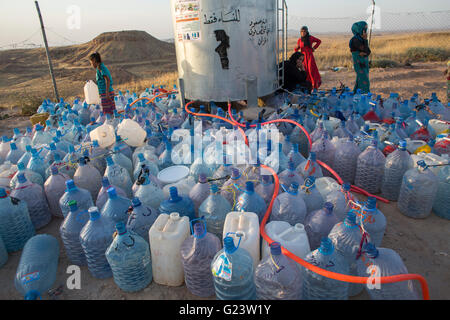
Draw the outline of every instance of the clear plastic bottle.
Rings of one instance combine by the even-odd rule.
[[[174,212],[179,213],[180,217],[187,216],[191,222],[193,220],[196,218],[195,211],[194,203],[189,197],[185,196],[179,196],[178,191],[176,187],[170,187],[170,198],[161,202],[159,208],[160,214],[165,214],[169,215]]]
[[[422,160],[417,163],[419,167],[410,169],[404,174],[398,201],[398,207],[401,213],[409,217],[419,219],[427,218],[431,213],[432,207],[435,200],[438,188],[438,179],[435,174],[431,171],[423,160]]]
[[[87,265],[86,259],[80,240],[80,233],[83,228],[89,219],[89,212],[86,210],[79,210],[76,200],[73,200],[69,202],[70,211],[64,220],[59,229],[60,233],[65,249],[66,254],[71,263],[80,266]]]
[[[26,178],[30,181],[39,185],[44,186],[44,181],[41,175],[25,167],[24,163],[20,162],[16,165],[18,170],[14,175],[10,181],[10,185],[11,189],[15,188],[18,182],[18,176],[20,173],[24,173]]]
[[[129,215],[126,227],[127,227],[127,230],[131,231],[137,234],[142,237],[145,241],[149,242],[148,234],[151,227],[156,220],[159,215],[159,210],[155,209],[142,204],[139,198],[136,197],[132,199],[132,210]]]
[[[386,218],[382,212],[376,207],[377,200],[373,197],[369,197],[366,203],[363,207],[361,211],[361,215],[357,217],[357,221],[359,225],[363,226],[365,231],[369,234],[370,241],[377,246],[380,246],[382,242],[386,228],[387,222]]]
[[[18,177],[18,184],[15,189],[11,192],[11,197],[17,198],[23,201],[27,204],[31,220],[36,230],[40,229],[49,224],[52,218],[45,194],[43,189],[41,186],[31,182],[26,179],[24,174],[22,172]]]
[[[350,275],[354,276],[358,276],[356,268],[357,255],[360,247],[363,234],[356,222],[356,215],[353,211],[349,211],[344,221],[336,224],[330,232],[328,238],[332,241],[337,252],[341,254],[346,260],[350,268]],[[362,284],[353,283],[349,283],[349,295],[350,297],[358,295],[364,288]]]
[[[137,157],[138,157],[138,162],[135,167],[133,174],[134,181],[138,180],[139,177],[141,173],[142,169],[148,169],[150,173],[154,176],[157,176],[159,172],[159,169],[157,165],[153,162],[146,160],[143,153],[139,153]],[[146,165],[145,166],[145,167],[142,166]]]
[[[101,211],[101,215],[109,218],[116,223],[121,222],[126,223],[128,220],[128,214],[130,210],[131,202],[128,198],[122,197],[118,195],[114,187],[109,188],[111,189],[107,189],[108,199],[103,207]]]
[[[261,182],[259,183],[255,189],[255,192],[259,194],[264,200],[266,204],[267,208],[269,206],[273,196],[275,186],[273,182],[273,177],[268,175],[263,175],[261,178]]]
[[[292,161],[294,164],[294,168],[296,168],[302,163],[307,160],[303,156],[299,151],[299,146],[298,144],[294,144],[292,145],[292,149],[287,155],[288,161]]]
[[[219,193],[219,187],[215,184],[211,184],[210,190],[210,194],[204,201],[200,206],[198,212],[199,217],[204,217],[207,225],[207,229],[211,233],[215,235],[220,238],[223,234],[223,228],[225,220],[226,215],[232,210],[230,203]]]
[[[42,179],[44,179],[45,181],[46,175],[46,168],[47,168],[44,162],[35,149],[31,149],[32,156],[27,166],[27,169],[29,169],[41,175]]]
[[[363,248],[363,254],[357,261],[357,271],[359,276],[364,277],[370,277],[375,272],[376,276],[383,277],[405,274],[409,274],[409,273],[401,258],[394,250],[386,248],[377,248],[371,243],[366,243]],[[412,280],[382,284],[378,290],[375,286],[373,289],[366,288],[367,291],[372,300],[418,300],[417,292],[414,288]]]
[[[81,188],[85,189],[89,191],[93,199],[97,199],[100,190],[102,185],[102,177],[97,169],[88,163],[87,163],[85,158],[80,158],[78,167],[73,177],[75,184]]]
[[[106,258],[105,253],[107,249],[110,245],[113,239],[112,237],[115,229],[114,223],[111,219],[100,214],[100,213],[96,207],[92,207],[89,209],[90,219],[83,228],[80,233],[80,240],[87,262],[89,271],[90,271],[93,277],[101,279],[110,278],[112,274],[111,268]]]
[[[147,287],[152,280],[152,268],[149,244],[140,236],[132,231],[128,230],[123,222],[116,223],[117,234],[105,253],[106,258],[112,270],[114,281],[121,290],[128,292],[137,292]]]
[[[347,300],[348,298],[349,283],[336,280],[324,277],[305,268],[303,268],[303,300]],[[328,238],[323,238],[320,243],[320,247],[306,256],[305,261],[328,271],[348,275],[349,273],[349,268],[348,264],[342,256],[336,252],[332,241]]]
[[[298,190],[299,186],[297,183],[292,183],[289,189],[277,196],[273,205],[271,214],[270,221],[283,221],[287,222],[292,225],[296,225],[298,223],[303,224],[307,214],[307,210],[306,205],[303,199]]]
[[[127,170],[114,162],[112,158],[108,156],[107,160],[107,167],[105,171],[104,177],[107,177],[111,184],[117,186],[127,193],[127,197],[132,198],[132,188],[133,184],[130,176]]]
[[[438,176],[438,189],[435,200],[433,206],[433,210],[435,214],[442,218],[450,220],[450,166],[448,165],[442,168],[439,172],[437,178]]]
[[[59,172],[58,168],[55,166],[51,168],[52,174],[46,181],[44,185],[44,190],[48,203],[51,212],[53,216],[62,218],[63,216],[60,205],[59,206],[59,201],[64,194],[66,185],[65,182],[68,180],[70,180],[68,176]]]
[[[357,164],[358,158],[361,152],[357,144],[354,141],[353,134],[346,139],[341,140],[340,147],[336,149],[334,161],[333,168],[340,177],[345,181],[352,183],[354,182],[356,174]]]
[[[192,189],[189,193],[189,197],[193,201],[195,209],[195,212],[198,213],[198,210],[200,206],[203,202],[209,196],[210,192],[210,186],[204,173],[200,173],[202,174],[199,174],[198,182]]]
[[[29,239],[35,235],[35,229],[31,220],[26,202],[17,199],[13,199],[8,196],[5,189],[0,188],[0,237],[2,238],[8,252],[13,252],[21,250]]]
[[[22,252],[14,281],[16,289],[24,296],[25,300],[34,300],[41,298],[41,294],[47,292],[55,282],[58,265],[59,251],[59,244],[56,238],[47,234],[39,234],[28,240]]]
[[[382,152],[378,148],[378,144],[376,140],[372,140],[371,145],[363,152],[359,155],[357,163],[357,167],[355,179],[355,185],[363,189],[372,194],[375,194],[380,192],[384,171],[385,163],[386,159]]]
[[[108,151],[100,147],[98,141],[93,139],[92,143],[92,147],[89,154],[90,160],[91,165],[95,167],[99,172],[102,175],[104,175],[106,168],[106,162],[105,157]]]
[[[294,261],[282,254],[280,242],[273,242],[270,246],[270,255],[262,259],[262,260],[255,270],[255,279],[256,293],[258,300],[300,300],[302,297],[302,273]]]
[[[299,185],[303,185],[304,184],[304,180],[303,176],[297,173],[295,165],[293,161],[289,161],[288,166],[288,168],[280,173],[278,177],[279,179],[280,186],[282,185],[286,188],[290,188],[291,184],[295,183]]]
[[[69,201],[73,200],[77,201],[77,204],[80,210],[87,210],[91,207],[93,207],[93,203],[92,198],[90,192],[82,188],[78,188],[75,184],[73,180],[68,180],[64,183],[66,183],[66,190],[64,194],[60,199],[59,202],[63,216],[66,217],[71,208],[67,205]]]
[[[327,237],[334,226],[336,224],[339,222],[337,218],[333,212],[333,204],[326,202],[322,209],[311,212],[306,217],[304,225],[308,238],[310,245],[311,250],[315,250],[320,246],[322,238]]]
[[[6,157],[5,156],[5,161],[9,161],[13,164],[17,164],[19,160],[22,156],[24,153],[24,152],[20,150],[14,142],[11,142],[10,145],[10,150]]]
[[[306,205],[307,210],[308,214],[316,210],[318,210],[322,208],[324,204],[324,200],[323,197],[317,188],[315,184],[315,177],[313,176],[309,176],[311,177],[306,178],[305,183],[301,188],[301,189],[300,193],[303,198]]]
[[[143,182],[138,182],[139,184],[134,192],[134,196],[139,198],[142,203],[147,206],[153,208],[158,209],[165,198],[163,190],[157,185],[151,179],[149,175],[145,175],[143,178],[142,176]]]
[[[256,289],[254,281],[254,270],[252,257],[250,255],[246,250],[235,246],[233,238],[229,237],[224,237],[224,249],[220,250],[215,256],[211,264],[211,269],[213,274],[216,297],[220,300],[256,300]]]
[[[8,253],[6,247],[2,238],[0,234],[0,268],[4,265],[5,265],[8,259]]]
[[[235,207],[236,211],[247,212],[252,212],[258,215],[259,220],[260,224],[266,212],[267,208],[266,204],[263,198],[257,194],[254,190],[254,185],[252,181],[246,181],[246,188],[240,196],[238,197],[237,202]]]
[[[311,176],[313,176],[316,178],[324,177],[323,176],[322,170],[319,164],[317,164],[316,159],[316,154],[315,152],[311,152],[309,158],[297,167],[297,172],[301,174],[304,178]]]
[[[18,163],[23,163],[25,167],[27,167],[29,162],[31,159],[32,155],[31,150],[32,152],[32,148],[31,145],[26,145],[25,149],[25,153],[22,156],[18,161]],[[1,163],[1,158],[0,161]]]
[[[100,210],[101,210],[108,199],[108,197],[107,190],[111,188],[112,187],[114,187],[118,195],[125,198],[127,197],[127,194],[120,188],[116,186],[111,185],[107,177],[103,177],[102,180],[102,186],[99,192],[97,197],[95,206]]]
[[[211,263],[217,252],[221,250],[221,242],[218,237],[208,232],[203,223],[195,222],[193,229],[193,234],[182,242],[180,251],[185,277],[186,286],[191,293],[200,297],[209,297],[215,294],[213,277],[211,271]]]

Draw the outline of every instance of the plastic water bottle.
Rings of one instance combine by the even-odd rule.
[[[221,250],[221,242],[218,237],[208,232],[203,223],[195,222],[193,229],[193,234],[182,242],[180,251],[185,277],[186,286],[191,293],[200,297],[209,297],[215,294],[213,277],[211,271],[211,264],[217,252]]]
[[[312,146],[311,148],[311,152],[315,152],[316,154],[317,160],[319,160],[325,163],[331,167],[333,168],[336,149],[329,139],[328,137],[328,133],[325,132],[322,136],[322,137],[315,141]]]
[[[86,210],[79,210],[76,200],[69,201],[70,212],[64,220],[59,229],[62,240],[65,248],[66,254],[72,264],[82,266],[87,264],[86,259],[80,240],[80,233],[83,228],[89,219],[89,212]]]
[[[121,290],[128,292],[137,292],[147,287],[152,280],[152,269],[149,245],[142,237],[132,231],[128,231],[123,221],[116,224],[117,234],[109,247],[105,252],[106,258],[112,270],[114,281]]]
[[[324,177],[323,176],[322,170],[319,164],[317,164],[316,159],[316,153],[312,152],[311,151],[309,158],[297,167],[297,172],[301,174],[304,178],[311,176],[313,176],[316,178]]]
[[[319,248],[322,238],[327,237],[334,226],[336,224],[339,222],[337,218],[333,212],[333,204],[326,202],[322,209],[314,211],[308,214],[305,219],[305,229],[307,234],[311,249],[312,250]]]
[[[131,231],[137,234],[142,237],[145,241],[149,242],[148,234],[151,227],[154,223],[159,215],[158,210],[147,206],[141,203],[139,198],[136,197],[132,199],[132,210],[129,215],[126,227],[127,227],[127,230]]]
[[[196,218],[194,204],[190,198],[186,196],[180,196],[176,187],[170,187],[170,198],[161,202],[159,208],[160,214],[165,214],[169,215],[174,212],[178,212],[181,217],[186,216],[188,217],[190,221]]]
[[[51,142],[52,144],[52,136],[50,133],[46,132],[44,132],[44,126],[43,128],[40,124],[36,124],[38,125],[35,125],[35,133],[32,139],[32,143],[35,148],[38,145],[49,145]]]
[[[46,168],[47,168],[44,162],[35,149],[32,149],[32,156],[27,166],[27,168],[41,175],[42,179],[44,179],[45,181],[46,175]]]
[[[97,199],[99,191],[101,188],[102,177],[99,172],[96,168],[87,163],[85,158],[80,158],[78,167],[74,175],[73,179],[76,185],[82,188],[87,190],[91,193],[92,199]]]
[[[431,214],[432,207],[438,190],[438,179],[435,174],[431,171],[423,160],[422,160],[417,163],[419,167],[410,169],[404,174],[398,201],[398,207],[401,213],[412,218],[423,219],[427,217]]]
[[[268,175],[263,175],[261,178],[261,182],[256,186],[255,191],[258,194],[262,197],[265,202],[267,207],[269,206],[273,196],[275,186],[273,182],[273,177]]]
[[[350,267],[350,275],[354,276],[358,276],[356,268],[356,263],[363,235],[361,230],[356,221],[356,215],[353,211],[349,211],[344,221],[336,224],[330,232],[328,238],[332,241],[336,251],[344,257]],[[349,283],[349,296],[356,296],[364,289],[363,284]]]
[[[131,202],[128,198],[125,198],[118,195],[114,187],[107,190],[108,198],[107,202],[106,202],[101,211],[101,215],[109,218],[116,223],[121,222],[126,223],[128,220],[128,214],[130,210]]]
[[[270,246],[270,255],[262,259],[262,260],[255,270],[255,282],[257,299],[262,300],[298,300],[302,298],[302,274],[296,263],[282,254],[280,242],[273,242]]]
[[[256,193],[254,189],[254,185],[252,181],[246,181],[246,188],[240,196],[239,196],[235,207],[237,211],[248,212],[252,212],[258,215],[259,220],[260,224],[266,212],[267,208],[266,204],[263,198]]]
[[[322,208],[324,204],[324,200],[323,197],[317,188],[315,184],[315,180],[316,180],[313,176],[309,176],[311,177],[306,178],[305,183],[301,188],[301,189],[300,193],[303,198],[306,205],[307,210],[308,214],[316,210],[318,210]]]
[[[31,159],[32,155],[31,150],[32,152],[32,148],[31,145],[26,145],[25,149],[26,149],[25,153],[22,156],[18,161],[18,163],[23,163],[25,167],[27,167],[29,162]],[[0,161],[1,163],[1,158]]]
[[[59,172],[57,167],[51,167],[52,174],[46,181],[44,185],[44,189],[45,193],[48,203],[50,211],[54,217],[64,217],[59,204],[59,201],[64,194],[66,185],[65,182],[68,180],[70,180],[68,176]]]
[[[116,135],[116,142],[113,147],[112,149],[114,150],[114,148],[118,146],[119,147],[119,151],[130,159],[132,159],[132,151],[130,147],[124,142],[120,135]]]
[[[298,185],[302,185],[304,184],[304,180],[303,176],[297,173],[295,165],[293,161],[289,161],[288,168],[279,174],[278,179],[279,177],[279,182],[282,187],[289,188],[290,185],[291,187],[291,184],[295,183]]]
[[[297,144],[293,144],[292,147],[292,149],[287,155],[288,160],[293,162],[294,163],[294,167],[296,168],[302,163],[306,160],[303,155],[299,152],[299,145]]]
[[[446,165],[439,171],[438,176],[438,189],[435,200],[433,206],[433,210],[435,214],[442,218],[450,220],[450,166]]]
[[[132,186],[133,184],[130,176],[127,170],[114,162],[112,158],[108,156],[107,160],[107,167],[105,171],[104,177],[107,177],[111,184],[117,186],[127,193],[127,197],[132,198]]]
[[[341,140],[340,147],[336,149],[334,161],[333,168],[336,172],[343,180],[348,182],[353,183],[355,179],[358,158],[361,152],[357,144],[354,142],[353,135],[351,135],[346,139]]]
[[[210,194],[206,200],[201,204],[198,211],[200,217],[205,217],[206,224],[207,226],[207,230],[218,237],[222,237],[224,224],[226,215],[232,210],[230,203],[219,193],[219,189],[216,184],[212,184],[210,190]]]
[[[133,165],[132,160],[120,152],[120,146],[116,145],[113,150],[112,160],[118,165],[123,168],[127,171],[130,177],[134,177]]]
[[[172,161],[172,145],[170,142],[166,142],[165,145],[166,148],[159,158],[158,165],[159,169],[162,170],[169,167],[174,165],[174,163]]]
[[[2,239],[1,234],[0,236],[0,268],[4,265],[5,265],[8,259],[8,253],[5,245],[3,240]]]
[[[18,176],[18,184],[16,188],[11,193],[11,197],[14,197],[26,202],[30,216],[32,222],[36,230],[40,229],[50,223],[52,217],[43,188],[41,186],[31,182],[28,182],[23,173]]]
[[[137,181],[138,186],[134,192],[134,196],[139,198],[142,203],[147,206],[156,209],[158,209],[165,198],[163,190],[159,188],[159,186],[154,183],[149,176],[149,175],[142,176],[143,182]]]
[[[229,237],[224,237],[224,249],[220,250],[215,256],[211,264],[211,268],[214,279],[214,284],[216,296],[219,300],[256,300],[256,289],[254,281],[254,270],[252,258],[248,252],[244,249],[235,246],[233,238]]]
[[[6,157],[5,156],[5,161],[9,161],[14,164],[17,164],[20,158],[21,158],[24,153],[24,152],[19,149],[18,148],[15,143],[11,142],[10,145],[10,150]]]
[[[25,300],[34,300],[41,298],[41,294],[48,291],[55,282],[58,265],[59,251],[59,244],[56,238],[50,235],[44,234],[39,234],[28,240],[23,250],[16,273],[15,280],[15,288],[24,296]]]
[[[96,278],[102,279],[112,277],[112,272],[110,266],[106,258],[105,253],[107,249],[110,245],[113,239],[112,236],[115,230],[114,223],[111,219],[100,214],[100,213],[96,207],[92,207],[89,209],[90,219],[83,228],[80,233],[80,239],[83,250],[87,260],[88,268],[92,275]]]
[[[159,170],[158,166],[154,163],[150,161],[146,160],[146,159],[142,153],[141,153],[139,154],[138,155],[138,161],[140,161],[136,164],[135,169],[133,173],[134,180],[136,181],[139,177],[141,175],[141,171],[144,169],[148,169],[150,173],[154,176],[158,176]]]
[[[68,203],[72,200],[77,201],[78,208],[82,210],[87,210],[92,207],[93,207],[93,203],[92,198],[90,192],[82,188],[78,188],[75,184],[73,180],[66,180],[66,190],[63,196],[60,198],[59,203],[63,216],[66,217],[70,210]]]
[[[372,194],[375,194],[380,192],[384,171],[385,163],[386,159],[382,152],[377,148],[378,144],[376,140],[372,140],[371,146],[370,146],[363,152],[359,155],[357,163],[357,167],[355,179],[355,185],[363,189]]]
[[[402,259],[394,250],[386,248],[377,248],[371,243],[366,243],[363,248],[363,253],[361,257],[357,262],[357,270],[359,276],[370,277],[375,270],[377,277],[384,277],[405,274],[410,274],[404,264]],[[378,289],[374,284],[372,288],[365,288],[372,300],[417,300],[418,297],[411,280],[392,283],[382,284]]]
[[[13,252],[21,250],[29,239],[35,235],[35,229],[32,223],[28,210],[27,204],[23,201],[8,196],[5,189],[0,188],[0,235],[8,252]]]
[[[325,202],[328,202],[333,204],[333,211],[336,216],[340,222],[344,220],[349,209],[349,205],[347,204],[347,200],[345,192],[344,192],[342,187],[340,190],[336,190],[329,193],[325,198]],[[350,191],[350,185],[348,185],[348,187],[347,191]]]
[[[198,213],[198,210],[200,206],[209,195],[210,193],[210,187],[208,183],[206,175],[204,173],[200,173],[202,174],[199,174],[198,182],[192,189],[189,193],[189,197],[193,201],[195,209],[195,212]]]
[[[95,167],[99,172],[102,175],[104,175],[106,168],[106,163],[105,156],[107,152],[106,150],[100,147],[98,141],[93,139],[92,144],[92,148],[89,155],[91,165]]]
[[[271,221],[283,221],[287,222],[292,225],[299,223],[303,224],[307,214],[307,210],[306,205],[301,195],[298,190],[299,184],[293,183],[287,191],[277,196],[274,203],[272,208],[272,212],[270,218]]]
[[[403,176],[408,170],[414,167],[413,161],[411,157],[406,149],[406,141],[402,140],[399,145],[399,148],[392,153],[387,156],[386,160],[385,167],[381,189],[384,198],[393,201],[397,201],[399,194]]]
[[[303,267],[303,300],[347,300],[348,298],[349,283],[327,278],[317,274]],[[349,268],[348,264],[342,256],[336,252],[332,241],[328,238],[323,238],[318,249],[311,252],[305,259],[305,261],[328,271],[343,274],[349,274]]]
[[[376,208],[376,204],[377,200],[373,197],[369,197],[366,203],[363,207],[361,211],[361,215],[357,217],[358,224],[363,226],[365,231],[368,233],[371,242],[375,244],[376,246],[380,246],[382,242],[386,228],[387,221],[385,216],[380,210]]]
[[[313,143],[322,137],[325,130],[323,122],[319,122],[318,126],[317,126],[311,134],[310,136]]]
[[[42,186],[44,185],[44,181],[41,175],[31,170],[27,169],[26,168],[24,164],[25,163],[19,162],[17,166],[18,171],[14,175],[10,181],[10,185],[11,189],[15,188],[18,182],[18,175],[22,173],[24,173],[27,180]]]
[[[98,209],[101,210],[108,199],[108,197],[107,190],[114,186],[115,189],[117,194],[122,197],[126,198],[127,194],[120,188],[116,186],[111,185],[107,177],[103,177],[102,180],[102,186],[98,194],[98,196],[95,204]]]

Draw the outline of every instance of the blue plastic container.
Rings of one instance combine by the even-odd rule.
[[[128,197],[132,197],[132,187],[133,183],[130,175],[126,169],[114,162],[112,158],[108,156],[107,161],[107,165],[104,176],[108,178],[109,182],[113,185],[118,187],[125,191]]]
[[[287,222],[292,225],[303,224],[307,214],[307,208],[305,203],[303,199],[298,190],[299,186],[297,183],[293,183],[287,191],[277,196],[274,203],[272,208],[272,212],[270,217],[270,221],[283,221]]]
[[[212,184],[210,190],[211,190],[210,194],[207,199],[203,202],[199,208],[199,217],[205,217],[207,228],[209,232],[215,235],[219,238],[221,238],[223,234],[223,229],[226,216],[231,210],[231,206],[229,202],[219,193],[219,189],[217,185]]]
[[[371,145],[364,151],[359,155],[357,163],[357,167],[355,179],[355,185],[363,189],[372,194],[375,194],[380,192],[382,182],[384,173],[385,163],[386,160],[384,155],[378,148],[378,144],[376,140],[372,140]]]
[[[445,219],[450,220],[450,166],[445,166],[438,172],[438,189],[435,200],[433,206],[433,210],[436,215],[440,217]]]
[[[314,211],[307,215],[304,225],[308,238],[311,250],[317,249],[320,245],[323,238],[328,236],[334,225],[338,223],[339,221],[333,211],[333,203],[326,202],[322,209]]]
[[[180,217],[187,216],[191,222],[193,220],[196,218],[195,209],[193,201],[188,197],[184,196],[180,196],[176,187],[171,187],[169,190],[170,194],[170,198],[161,202],[159,209],[160,214],[167,214],[169,215],[174,212],[179,213]]]
[[[88,190],[83,189],[76,186],[73,180],[67,180],[66,185],[67,189],[63,196],[60,198],[59,203],[63,216],[66,217],[70,210],[68,203],[73,200],[77,201],[77,205],[80,210],[90,210],[88,209],[94,206],[91,194]]]
[[[376,246],[380,246],[382,242],[386,228],[387,220],[383,213],[378,209],[376,207],[377,200],[373,197],[369,197],[367,201],[361,210],[362,214],[357,217],[357,223],[364,226],[364,230],[368,233],[370,241]]]
[[[266,204],[263,198],[258,194],[254,190],[254,185],[252,181],[246,181],[246,188],[243,192],[238,198],[235,209],[242,212],[252,212],[257,214],[259,218],[260,224],[266,212],[267,208]]]
[[[107,191],[108,195],[108,199],[101,211],[102,216],[108,217],[116,223],[121,222],[126,223],[128,220],[128,216],[130,211],[131,202],[129,199],[119,196],[116,191],[114,187],[112,187]]]
[[[58,266],[59,250],[59,244],[56,238],[50,235],[44,234],[39,234],[28,240],[23,250],[16,273],[15,280],[15,288],[24,296],[25,300],[35,300],[39,298],[51,288],[55,281]]]
[[[129,215],[126,227],[129,231],[136,233],[149,243],[149,231],[151,227],[158,217],[160,212],[156,209],[151,208],[141,203],[140,199],[136,197],[132,199],[132,210]]]

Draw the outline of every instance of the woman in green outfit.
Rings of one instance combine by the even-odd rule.
[[[362,93],[370,93],[369,66],[369,55],[372,54],[368,44],[367,35],[367,31],[368,27],[367,22],[361,21],[353,24],[352,29],[354,36],[351,40],[349,44],[353,59],[354,67],[356,74],[356,81],[354,91],[355,92],[360,88]]]

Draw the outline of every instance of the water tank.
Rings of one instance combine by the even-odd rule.
[[[247,99],[247,87],[250,92],[254,86],[259,97],[271,94],[278,88],[276,43],[277,33],[277,0],[171,0],[171,7],[174,29],[179,78],[183,80],[186,99],[193,100],[224,102],[229,100],[234,101]]]

